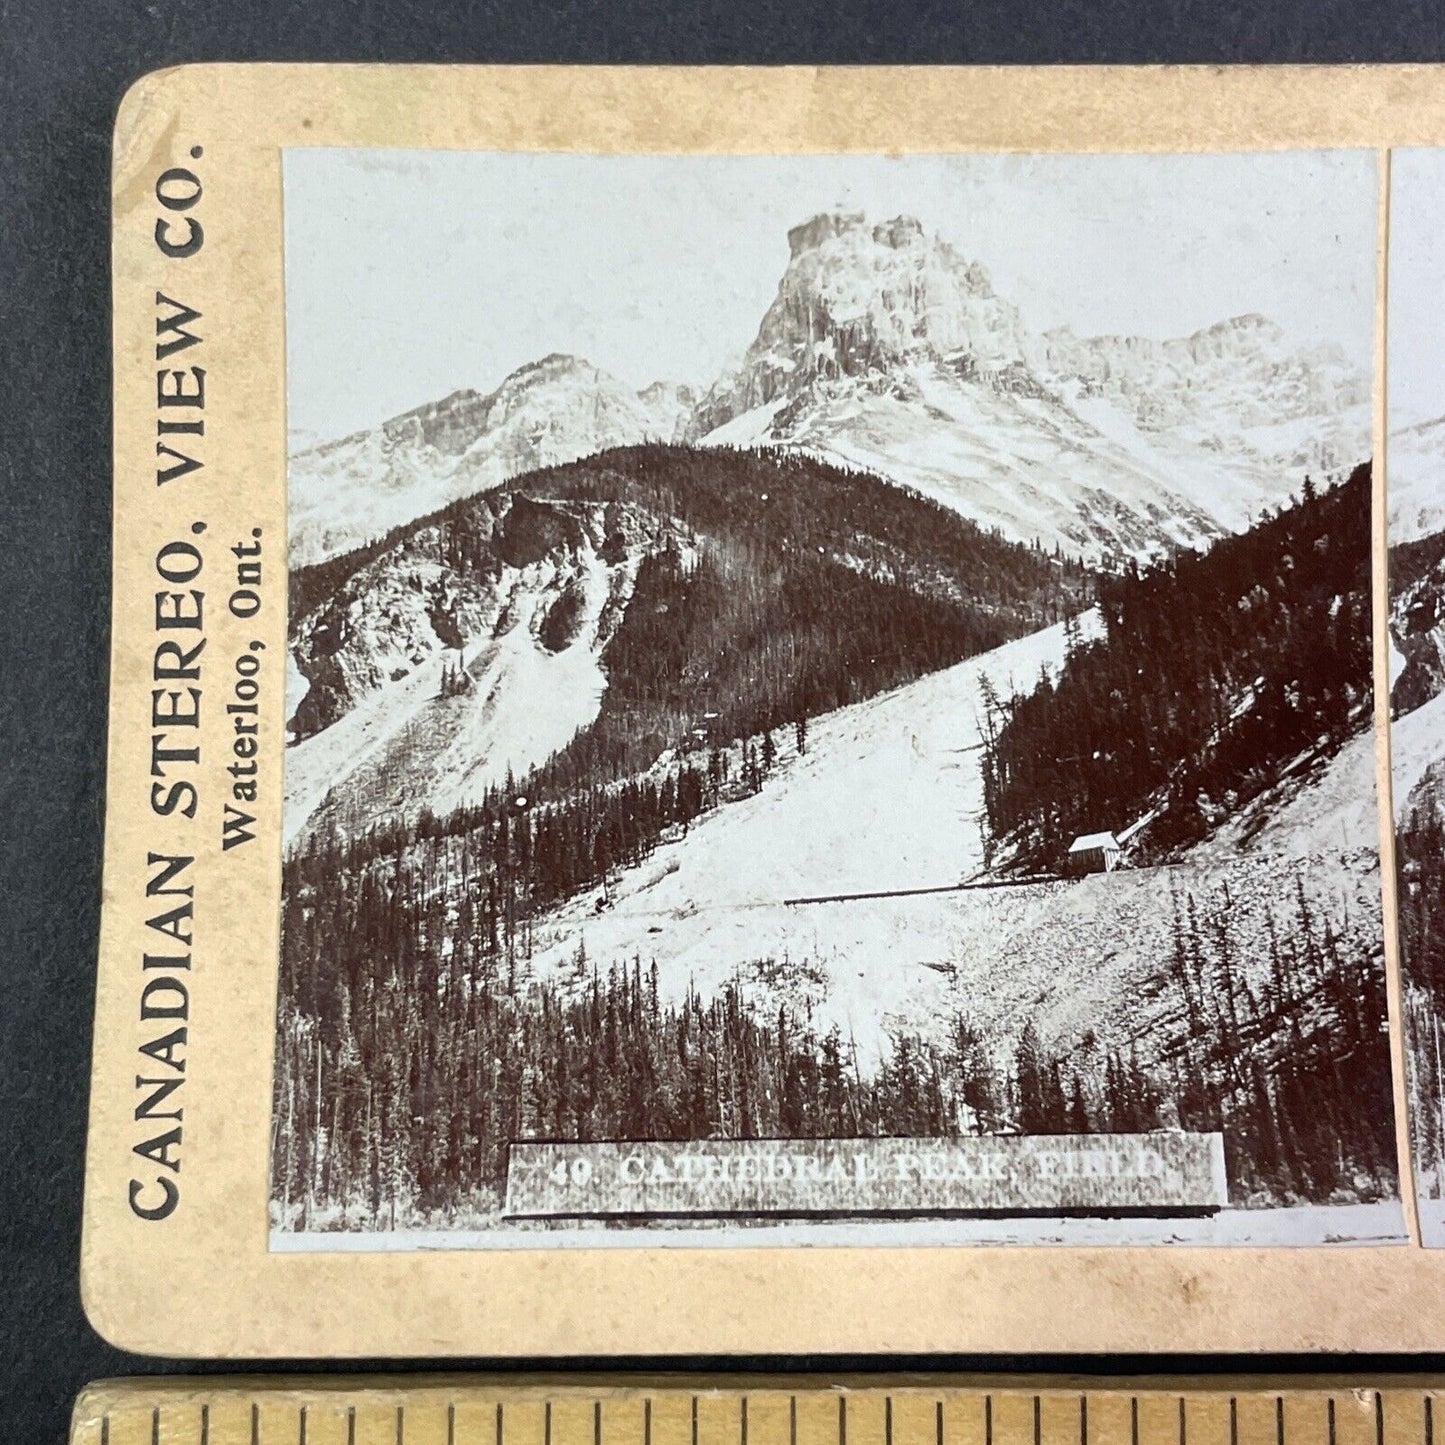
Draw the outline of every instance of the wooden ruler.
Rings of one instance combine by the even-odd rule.
[[[1445,1445],[1445,1376],[1131,1379],[996,1377],[706,1377],[358,1377],[115,1381],[93,1385],[78,1399],[70,1445],[1435,1445],[1437,1422]]]

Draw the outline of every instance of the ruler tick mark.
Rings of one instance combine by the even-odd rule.
[[[742,1395],[740,1405],[740,1425],[741,1445],[748,1445],[748,1431],[749,1427],[748,1410],[748,1396]]]
[[[601,1445],[602,1439],[602,1415],[601,1404],[600,1400],[594,1402],[593,1427],[593,1437],[594,1445]]]
[[[790,1400],[790,1428],[789,1435],[790,1445],[797,1445],[797,1408],[796,1395],[791,1395]]]
[[[691,1398],[691,1445],[698,1445],[699,1434],[698,1417],[698,1397],[694,1394]],[[549,1438],[547,1445],[552,1445]]]
[[[1088,1445],[1088,1397],[1082,1394],[1079,1398],[1080,1420],[1080,1445]]]
[[[1187,1433],[1186,1402],[1184,1397],[1180,1396],[1178,1402],[1178,1445],[1187,1445]]]
[[[404,1445],[404,1406],[398,1405],[396,1411],[395,1445]]]
[[[1424,1398],[1424,1439],[1425,1445],[1434,1445],[1433,1414],[1433,1397],[1427,1393]],[[105,1444],[103,1436],[103,1445]]]
[[[1376,1445],[1384,1445],[1384,1411],[1382,1393],[1376,1390],[1374,1398],[1375,1428]]]
[[[1330,1396],[1327,1401],[1327,1433],[1328,1445],[1336,1445],[1336,1414],[1334,1397]]]
[[[1237,1397],[1231,1396],[1230,1401],[1230,1445],[1239,1445],[1237,1403]]]
[[[109,1445],[110,1435],[110,1418],[108,1412],[101,1417],[101,1445]]]
[[[209,1428],[210,1424],[209,1409],[209,1403],[203,1403],[201,1407],[200,1424],[200,1445],[209,1445]]]
[[[885,1418],[884,1423],[885,1445],[893,1445],[893,1418],[892,1399],[891,1395],[885,1395]]]
[[[993,1402],[991,1393],[985,1395],[985,1445],[993,1445]]]
[[[1285,1425],[1284,1404],[1282,1396],[1276,1396],[1276,1445],[1284,1445],[1285,1439]]]
[[[1038,1394],[1034,1394],[1033,1399],[1033,1445],[1041,1445],[1041,1398]]]
[[[544,1445],[552,1445],[552,1406],[550,1400],[544,1404]],[[694,1399],[694,1430],[693,1439],[695,1445],[696,1437],[695,1417],[696,1407]]]
[[[936,1445],[945,1445],[944,1438],[944,1408],[942,1400],[936,1402],[935,1414],[936,1436]]]
[[[644,1445],[651,1445],[652,1437],[652,1403],[650,1398],[644,1401]],[[499,1438],[498,1445],[502,1445]]]
[[[447,1445],[455,1445],[455,1402],[449,1402],[447,1409]]]
[[[839,1445],[847,1445],[847,1401],[846,1396],[839,1394]]]
[[[152,1410],[151,1419],[151,1439],[152,1445],[159,1445],[160,1437],[160,1410],[159,1406],[154,1406]]]
[[[504,1402],[498,1401],[495,1414],[495,1427],[496,1445],[503,1445],[504,1433]],[[454,1440],[449,1439],[449,1445],[455,1445]]]
[[[1131,1396],[1131,1421],[1131,1445],[1140,1445],[1139,1436],[1139,1421],[1138,1400],[1137,1396]]]
[[[251,1445],[259,1445],[260,1435],[259,1402],[253,1402],[251,1406],[250,1425],[250,1435]]]
[[[355,1445],[356,1425],[356,1416],[355,1405],[348,1407],[347,1428],[347,1439],[348,1445]]]
[[[303,1403],[299,1410],[299,1445],[307,1445],[308,1423],[308,1407]]]

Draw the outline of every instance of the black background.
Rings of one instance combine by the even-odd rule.
[[[0,739],[0,1252],[0,1429],[19,1442],[62,1441],[74,1393],[98,1376],[207,1367],[133,1358],[110,1349],[87,1327],[78,1304],[77,1261],[103,803],[110,490],[109,150],[113,114],[128,83],[151,68],[192,60],[772,63],[1328,62],[1445,60],[1445,4],[1428,0],[1295,0],[1282,4],[1084,0],[916,0],[912,4],[875,0],[611,0],[359,0],[254,0],[87,4],[0,0]],[[980,1360],[860,1360],[748,1360],[750,1368],[969,1368]],[[990,1368],[1186,1369],[1201,1363],[1176,1356],[1163,1360],[988,1360]],[[1233,1368],[1323,1367],[1318,1358],[1228,1361]],[[166,1310],[166,1280],[156,1279],[155,1310]],[[1380,1367],[1388,1361],[1352,1360],[1350,1368]]]

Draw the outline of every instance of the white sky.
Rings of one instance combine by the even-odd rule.
[[[1387,384],[1391,429],[1445,414],[1445,151],[1434,149],[1395,150],[1391,160]]]
[[[907,213],[984,265],[1035,330],[1070,322],[1078,332],[1179,336],[1231,315],[1256,311],[1275,319],[1299,343],[1336,340],[1369,369],[1374,295],[1376,161],[1369,151],[1230,156],[662,157],[295,149],[285,152],[289,425],[333,437],[367,426],[465,385],[489,391],[518,366],[555,350],[576,354],[639,387],[659,378],[706,384],[751,341],[788,261],[787,229],[813,214],[842,205],[880,220]]]

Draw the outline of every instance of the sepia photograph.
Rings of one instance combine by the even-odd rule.
[[[855,1244],[1353,1244],[1403,1241],[1384,955],[1371,646],[1371,433],[1378,183],[1375,154],[614,156],[310,148],[284,152],[289,568],[283,888],[271,1141],[272,1250]],[[1438,968],[1445,523],[1432,458],[1445,457],[1436,302],[1445,281],[1445,220],[1435,203],[1408,251],[1409,175],[1431,157],[1397,161],[1391,297],[1420,334],[1391,342],[1392,716],[1416,1146],[1422,1201],[1445,1239]]]
[[[1411,1142],[1422,1241],[1427,1245],[1445,1245],[1445,929],[1445,572],[1445,320],[1441,312],[1445,272],[1445,154],[1436,149],[1405,149],[1392,152],[1389,270],[1388,438],[1387,473],[1390,606],[1390,725],[1399,927]]]

